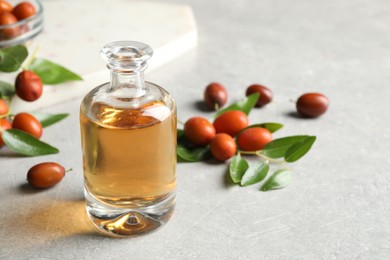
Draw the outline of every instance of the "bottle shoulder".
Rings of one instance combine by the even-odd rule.
[[[98,86],[90,91],[83,99],[82,103],[88,104],[97,103],[97,102],[102,103],[116,107],[124,108],[128,109],[131,108],[136,109],[143,106],[145,104],[152,102],[159,102],[163,104],[171,109],[175,109],[175,103],[171,95],[165,89],[160,86],[156,84],[151,82],[145,81],[145,88],[140,89],[131,85],[118,88],[112,88],[109,82],[103,84]]]
[[[166,90],[160,86],[154,83],[146,81],[141,93],[138,88],[133,88],[130,86],[125,86],[120,88],[112,89],[109,82],[99,86],[90,91],[84,98],[81,104],[81,113],[93,121],[103,125],[109,126],[122,127],[143,127],[163,121],[170,117],[176,117],[176,108],[174,100]]]

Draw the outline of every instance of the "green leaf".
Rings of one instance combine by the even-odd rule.
[[[21,45],[15,45],[17,46],[7,47],[9,48],[0,49],[0,71],[7,72],[13,72],[18,70],[28,55],[28,51],[27,48]]]
[[[269,164],[265,162],[260,161],[250,166],[249,168],[243,176],[241,180],[241,186],[246,186],[254,184],[259,182],[265,178],[268,172],[269,168]]]
[[[69,114],[66,113],[62,114],[51,114],[39,112],[32,112],[31,114],[38,119],[41,123],[43,127],[46,127],[56,123],[67,117]]]
[[[283,124],[271,122],[266,122],[268,123],[262,123],[257,125],[260,127],[266,128],[268,130],[272,133],[276,132],[277,131],[283,127]]]
[[[268,122],[270,123],[263,123],[251,125],[241,130],[240,131],[237,135],[237,136],[241,133],[247,129],[252,128],[257,128],[257,127],[261,128],[265,128],[271,132],[272,134],[283,127],[283,125],[279,123]]]
[[[10,97],[14,95],[15,93],[15,89],[13,85],[9,83],[2,81],[0,81],[0,97]]]
[[[80,76],[58,64],[52,62],[48,60],[40,58],[35,58],[29,67],[29,69],[33,71],[41,78],[43,83],[52,85],[61,83],[69,81],[82,80]]]
[[[297,143],[296,143],[289,148],[285,154],[285,161],[288,162],[294,162],[298,160],[302,157],[310,150],[316,139],[316,137],[314,136],[310,136],[303,140]]]
[[[177,139],[183,138],[184,136],[184,130],[181,129],[177,129]]]
[[[235,110],[239,110],[243,112],[248,115],[256,103],[259,98],[259,93],[255,93],[251,95],[244,99],[232,104],[224,109],[217,111],[214,117],[217,117],[222,114],[228,111]]]
[[[208,158],[207,155],[209,151],[209,147],[194,147],[190,148],[179,144],[178,143],[176,153],[177,151],[177,155],[181,161],[188,162],[197,162],[206,160]]]
[[[249,166],[248,162],[239,155],[235,156],[234,156],[229,166],[229,173],[231,178],[234,183],[240,183],[242,177],[249,167]]]
[[[31,135],[19,130],[15,129],[9,129],[2,132],[2,138],[6,145],[12,150],[21,154],[28,156],[37,156],[41,155],[54,154],[59,152],[58,148],[53,147],[48,144],[43,142],[36,138]]]
[[[276,139],[267,144],[262,150],[262,153],[267,156],[271,158],[280,158],[284,157],[288,149],[293,145],[309,137],[311,137],[307,135],[304,135],[300,136],[290,136]]]
[[[291,181],[292,178],[290,170],[286,169],[282,169],[273,173],[273,175],[268,178],[266,182],[262,185],[261,189],[262,191],[266,191],[283,188],[284,187],[288,185]]]

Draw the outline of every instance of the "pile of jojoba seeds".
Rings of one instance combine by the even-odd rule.
[[[216,117],[212,124],[208,119],[201,117],[193,117],[187,120],[184,125],[184,134],[186,138],[196,146],[200,147],[209,145],[210,151],[213,157],[220,161],[224,161],[234,156],[238,149],[242,151],[259,151],[272,140],[272,134],[268,129],[261,127],[249,127],[249,122],[247,114],[239,110],[231,110],[223,113]],[[329,104],[328,98],[324,95],[320,93],[307,93],[300,96],[296,103],[296,110],[302,117],[311,118],[319,117],[326,112]],[[218,110],[227,103],[228,95],[226,88],[219,83],[214,82],[208,85],[204,92],[204,101],[207,107],[212,110]],[[258,93],[259,97],[255,106],[260,108],[272,102],[273,96],[273,92],[268,88],[259,84],[252,84],[246,90],[246,96]]]
[[[39,120],[37,119],[31,114],[23,112],[15,115],[11,114],[6,100],[0,98],[0,148],[5,145],[1,137],[2,135],[2,131],[8,129],[12,128],[20,130],[33,136],[38,139],[42,136],[43,128]],[[43,89],[43,85],[41,80],[38,75],[33,72],[28,70],[24,70],[17,75],[15,82],[15,91],[18,96],[22,99],[26,101],[31,102],[36,100],[42,95]]]
[[[4,0],[0,0],[0,25],[10,25],[26,19],[35,15],[36,11],[34,5],[28,2],[22,2],[13,7],[11,4]],[[14,26],[6,28],[0,30],[0,40],[7,39],[11,39],[16,37],[24,33],[24,32],[29,29],[25,26]]]
[[[0,98],[0,150],[5,144],[2,138],[3,131],[11,128],[19,130],[38,139],[42,136],[43,131],[43,127],[40,121],[30,113],[22,112],[15,115],[11,114],[8,104],[5,100]],[[37,165],[30,169],[27,176],[28,182],[33,186],[37,188],[48,188],[58,183],[63,177],[65,173],[62,166],[56,163],[42,163]],[[24,70],[17,75],[15,82],[15,91],[17,96],[23,100],[30,102],[37,100],[42,95],[43,89],[43,84],[38,75],[29,70]]]
[[[30,113],[22,112],[15,115],[10,114],[9,107],[6,101],[0,98],[0,150],[5,144],[2,138],[2,132],[7,129],[17,129],[26,133],[38,139],[42,136],[43,131],[43,127],[39,120]],[[27,178],[29,184],[36,188],[49,188],[60,182],[65,175],[65,171],[63,167],[57,163],[53,162],[44,162],[46,163],[41,163],[34,166],[28,171]],[[17,95],[23,100],[31,102],[37,100],[41,95],[43,91],[43,85],[41,79],[33,71],[24,70],[17,75],[15,82],[15,90]]]

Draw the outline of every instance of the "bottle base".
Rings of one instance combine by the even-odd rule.
[[[156,203],[146,207],[136,208],[119,208],[110,206],[102,203],[92,196],[87,189],[85,189],[86,209],[89,217],[95,227],[103,234],[113,237],[128,237],[146,234],[158,229],[164,225],[169,219],[175,207],[175,194],[174,192],[162,200],[157,202]]]

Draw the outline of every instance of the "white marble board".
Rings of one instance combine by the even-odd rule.
[[[74,82],[53,86],[45,86],[43,94],[40,99],[34,102],[25,102],[18,98],[14,98],[11,106],[14,113],[20,111],[32,111],[81,96],[97,85],[108,81],[109,75],[104,63],[99,54],[101,47],[109,42],[119,40],[133,40],[145,42],[154,49],[154,54],[149,63],[148,72],[161,66],[186,53],[197,45],[197,33],[195,21],[191,8],[185,5],[170,4],[142,1],[134,1],[118,0],[114,1],[102,0],[98,2],[90,0],[76,1],[78,3],[73,5],[71,1],[61,0],[43,1],[45,25],[44,30],[29,46],[31,52],[38,47],[39,51],[37,56],[51,60],[73,70],[85,79],[81,82]]]

